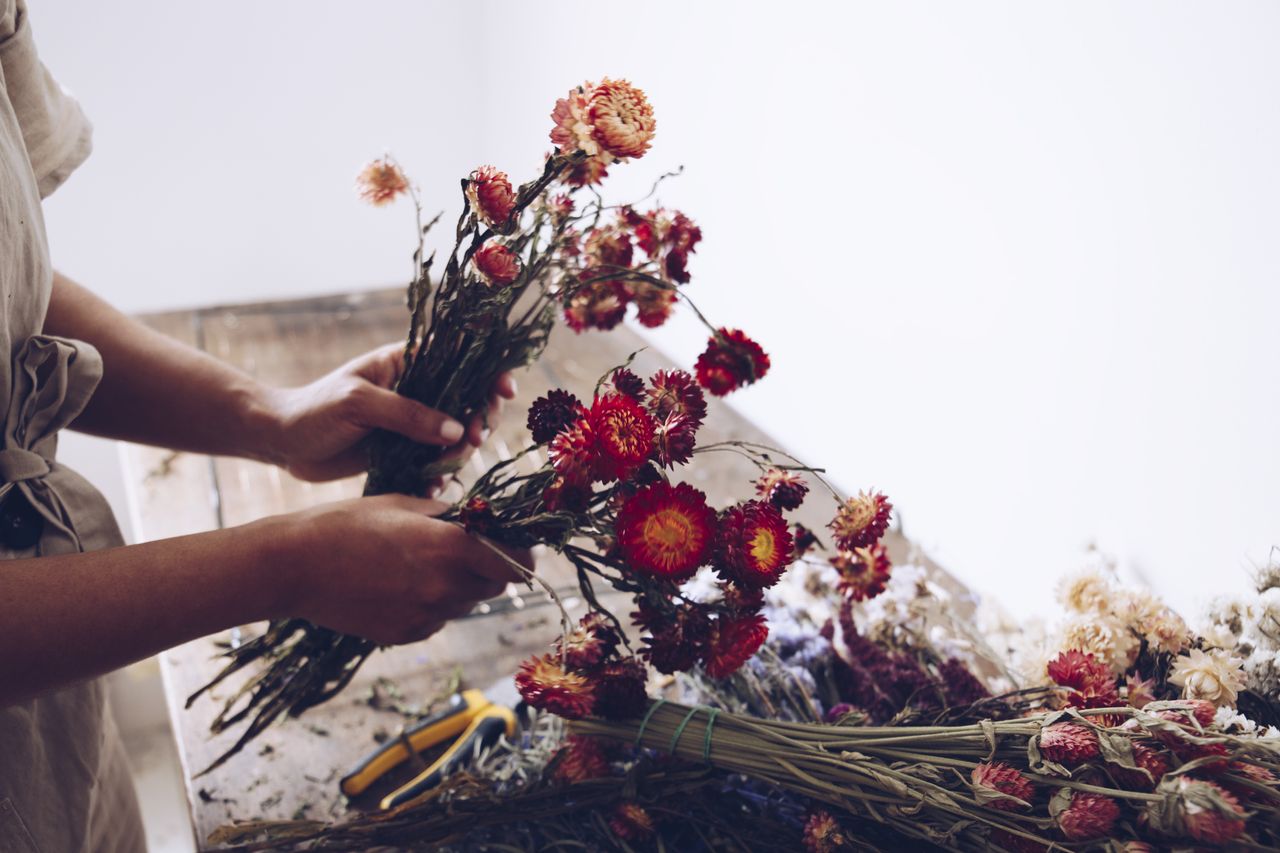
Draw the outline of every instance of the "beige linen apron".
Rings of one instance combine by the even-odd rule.
[[[38,541],[23,550],[0,544],[0,558],[26,558],[107,548],[124,544],[104,498],[84,479],[55,461],[57,434],[81,412],[101,378],[102,364],[98,352],[86,343],[41,335],[52,279],[40,202],[89,154],[91,128],[75,102],[59,88],[37,58],[23,0],[0,0],[0,300],[0,412],[4,420],[0,443],[0,503],[22,506],[41,529]],[[35,700],[0,708],[0,853],[131,852],[146,849],[135,796],[101,681],[94,680],[42,695]],[[0,620],[8,609],[23,606],[21,601],[0,600]]]

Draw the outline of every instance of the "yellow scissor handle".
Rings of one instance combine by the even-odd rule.
[[[380,802],[380,809],[389,809],[408,801],[438,784],[462,763],[470,759],[477,748],[477,743],[483,747],[496,742],[500,736],[513,737],[518,726],[518,721],[514,711],[504,706],[490,704],[479,711],[448,749],[430,766],[410,782],[388,795]]]
[[[341,780],[340,788],[347,797],[357,796],[365,791],[382,776],[408,759],[411,753],[405,741],[415,754],[449,740],[455,739],[469,727],[475,717],[491,704],[480,690],[466,690],[455,696],[448,707],[408,728],[401,737],[389,741],[366,757]]]

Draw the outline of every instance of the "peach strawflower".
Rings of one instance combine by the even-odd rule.
[[[1207,653],[1197,648],[1175,659],[1172,671],[1168,679],[1170,683],[1183,688],[1183,697],[1189,699],[1199,699],[1211,702],[1218,706],[1234,705],[1239,691],[1245,688],[1245,676],[1243,670],[1243,660],[1222,649],[1214,649]]]
[[[588,118],[592,126],[592,137],[603,150],[619,158],[639,158],[649,149],[656,127],[652,108],[643,92],[626,81],[604,78],[590,95]]]
[[[1116,619],[1095,614],[1078,618],[1067,623],[1062,629],[1062,644],[1064,648],[1073,649],[1092,654],[1109,665],[1114,673],[1118,674],[1131,666],[1140,648],[1140,641],[1127,626]]]
[[[473,211],[482,222],[494,228],[502,228],[506,223],[515,204],[516,197],[507,174],[492,166],[484,165],[473,171],[469,177],[465,193]]]
[[[399,166],[393,161],[387,158],[380,158],[371,162],[363,168],[356,178],[356,188],[359,195],[363,200],[375,206],[381,206],[389,203],[402,194],[409,190],[409,181]]]
[[[475,270],[486,282],[493,286],[503,286],[513,282],[520,276],[521,268],[519,260],[511,250],[501,244],[490,242],[485,245],[474,254],[472,259]]]
[[[593,129],[589,115],[590,109],[589,99],[596,89],[594,82],[589,81],[571,90],[564,98],[558,99],[551,115],[554,125],[550,135],[551,141],[565,153],[581,150],[592,156],[600,154],[600,148],[593,135]]]
[[[1057,590],[1057,598],[1062,605],[1077,614],[1089,614],[1107,612],[1116,594],[1110,581],[1104,574],[1094,569],[1088,569],[1066,577],[1059,583]]]

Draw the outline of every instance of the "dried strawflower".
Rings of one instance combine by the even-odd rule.
[[[568,193],[559,193],[547,199],[545,203],[545,207],[553,222],[557,226],[563,224],[574,212],[574,201]]]
[[[561,638],[557,650],[563,658],[566,665],[574,669],[582,669],[594,666],[612,654],[619,642],[619,637],[603,615],[596,611],[590,611],[583,617],[573,631]]]
[[[602,272],[607,273],[625,271],[631,267],[633,256],[633,245],[630,235],[620,227],[606,225],[592,229],[588,234],[585,241],[585,251],[589,269],[594,277]]]
[[[825,809],[818,809],[809,814],[804,827],[802,839],[805,850],[809,853],[833,853],[849,846],[849,840],[833,816]]]
[[[356,189],[361,199],[375,206],[381,206],[389,203],[399,196],[409,191],[409,181],[398,165],[393,161],[384,158],[372,161],[361,170],[356,179]]]
[[[892,565],[883,545],[877,544],[869,547],[859,548],[852,551],[842,551],[828,560],[838,573],[837,587],[846,596],[854,601],[870,600],[884,592],[891,574]]]
[[[860,492],[857,496],[848,498],[841,506],[829,525],[840,548],[848,552],[877,543],[887,529],[892,507],[884,494],[873,490]]]
[[[603,748],[597,739],[570,734],[565,743],[552,757],[554,779],[572,784],[609,776],[609,764]]]
[[[638,403],[643,402],[646,396],[645,382],[631,371],[625,368],[619,368],[610,375],[610,383],[620,393]]]
[[[1182,688],[1184,698],[1206,700],[1218,706],[1234,705],[1239,691],[1244,689],[1246,681],[1243,669],[1243,660],[1222,649],[1213,649],[1206,653],[1196,648],[1175,659],[1168,681]]]
[[[576,421],[585,414],[585,409],[574,395],[561,389],[552,389],[545,396],[537,398],[531,405],[528,414],[527,425],[535,442],[542,443],[551,441],[557,434]]]
[[[551,142],[567,153],[579,150],[595,156],[600,150],[593,137],[593,130],[589,114],[589,99],[596,86],[593,82],[588,81],[570,91],[565,98],[558,99],[551,115],[554,124],[550,134]]]
[[[719,585],[722,593],[721,606],[733,615],[738,616],[753,614],[759,612],[764,606],[764,594],[761,588],[745,586],[729,582],[724,582]]]
[[[586,678],[577,673],[566,671],[557,659],[548,654],[530,658],[521,663],[515,676],[515,683],[523,699],[531,706],[542,709],[569,719],[578,719],[591,713],[595,700],[592,685]]]
[[[473,497],[465,503],[459,514],[465,529],[470,533],[485,535],[491,532],[495,522],[495,517],[490,502],[480,497]]]
[[[507,174],[492,166],[484,165],[472,172],[468,180],[465,193],[473,211],[482,222],[492,227],[500,229],[505,226],[515,204],[516,197]]]
[[[513,282],[519,277],[521,270],[520,261],[512,251],[499,243],[488,242],[472,256],[474,270],[491,286],[504,286]]]
[[[1062,629],[1062,647],[1091,654],[1108,664],[1113,673],[1119,674],[1132,665],[1140,649],[1140,641],[1128,627],[1117,619],[1100,614],[1084,617],[1078,617],[1067,622]]]
[[[690,670],[705,653],[705,645],[712,629],[707,606],[691,603],[685,603],[670,609],[656,610],[642,603],[638,611],[633,614],[633,620],[649,633],[642,654],[658,672],[668,674]]]
[[[656,127],[652,109],[643,91],[626,81],[605,78],[590,92],[587,113],[592,138],[606,152],[618,158],[639,158],[649,149]]]
[[[635,571],[656,577],[678,580],[689,578],[706,560],[715,531],[715,512],[707,505],[704,493],[685,483],[672,486],[663,481],[642,489],[630,497],[618,513],[615,527],[619,548],[628,565]]]
[[[1078,723],[1055,723],[1042,729],[1039,736],[1039,748],[1042,755],[1049,760],[1066,765],[1076,765],[1096,758],[1101,754],[1098,738],[1094,730]]]
[[[766,374],[770,366],[770,358],[757,343],[738,330],[722,328],[709,340],[706,350],[695,361],[695,370],[699,383],[714,395],[723,396],[736,389],[759,380]]]
[[[653,448],[656,425],[651,415],[633,399],[618,393],[605,393],[593,402],[588,418],[597,447],[596,478],[604,482],[628,478],[647,460]]]
[[[655,830],[655,822],[651,815],[639,804],[632,802],[622,802],[615,808],[613,816],[609,819],[609,827],[621,838],[628,841],[635,841],[651,837]]]
[[[655,459],[665,468],[671,469],[678,464],[686,464],[691,460],[696,443],[697,422],[683,415],[673,414],[658,424],[654,437]]]
[[[1081,841],[1104,837],[1110,834],[1120,815],[1120,807],[1116,800],[1105,795],[1062,788],[1059,795],[1055,795],[1051,810],[1059,829],[1068,840]]]
[[[1098,659],[1094,654],[1069,649],[1047,663],[1048,676],[1058,685],[1070,689],[1067,698],[1069,706],[1083,708],[1098,708],[1113,707],[1119,704],[1118,690],[1109,664]]]
[[[1060,603],[1069,610],[1077,614],[1085,615],[1108,612],[1115,600],[1116,592],[1109,577],[1096,569],[1086,569],[1062,579],[1057,588],[1057,597]]]
[[[648,391],[648,406],[657,418],[665,419],[674,414],[681,415],[700,425],[705,418],[707,409],[704,394],[690,374],[682,370],[667,371],[659,370],[650,379],[650,387]]]
[[[595,185],[600,183],[608,176],[607,163],[601,156],[590,156],[580,162],[573,164],[563,175],[564,182],[573,187],[579,187]]]
[[[635,657],[628,657],[601,665],[590,673],[595,695],[594,714],[607,719],[628,719],[642,714],[648,702],[646,691],[647,672],[643,663]]]
[[[590,423],[586,417],[582,417],[563,428],[553,437],[548,450],[549,459],[555,471],[568,485],[584,486],[592,480],[596,465],[596,440]]]
[[[1125,683],[1125,694],[1126,704],[1135,708],[1141,708],[1156,699],[1154,678],[1143,678],[1139,673],[1133,673],[1126,676]]]
[[[1001,810],[1018,810],[1026,807],[1034,794],[1034,787],[1030,780],[1015,768],[1003,762],[984,762],[978,764],[971,772],[971,782],[978,796],[979,803]]]
[[[763,616],[757,614],[738,618],[719,618],[712,623],[703,663],[708,675],[713,678],[724,678],[730,676],[755,654],[768,636],[768,629]]]
[[[655,328],[662,326],[670,316],[678,299],[677,292],[672,289],[640,281],[630,281],[628,285],[632,299],[637,309],[637,320],[646,327]]]
[[[793,471],[786,471],[774,468],[768,471],[756,481],[756,493],[764,500],[783,510],[794,510],[801,505],[808,491],[808,485],[802,477]]]
[[[607,331],[617,326],[624,318],[630,297],[626,288],[622,282],[613,280],[602,280],[589,283],[577,289],[569,298],[564,311],[566,324],[579,333],[591,328]]]
[[[793,537],[796,555],[797,558],[804,556],[810,550],[816,546],[818,542],[816,535],[810,529],[799,523],[795,523],[793,531]]]
[[[725,510],[721,515],[715,545],[715,566],[721,576],[749,587],[763,588],[775,585],[792,560],[793,542],[786,522],[775,506],[757,501],[748,501]]]

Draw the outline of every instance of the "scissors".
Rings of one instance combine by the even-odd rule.
[[[437,785],[446,777],[472,759],[479,750],[493,744],[502,736],[513,737],[518,727],[518,718],[513,708],[520,700],[511,676],[506,676],[484,691],[472,689],[453,694],[443,709],[412,724],[399,737],[389,740],[364,758],[340,780],[340,788],[347,797],[355,797],[365,792],[379,779],[417,754],[443,744],[448,744],[444,752],[412,780],[383,798],[379,807],[384,810],[401,805]]]

